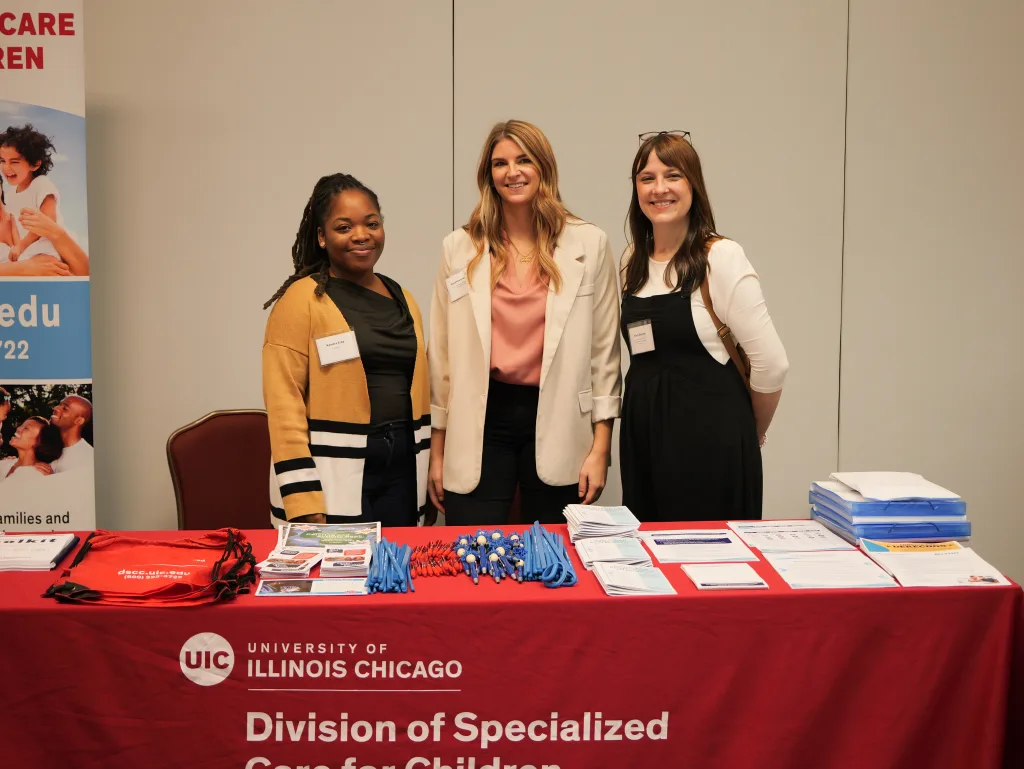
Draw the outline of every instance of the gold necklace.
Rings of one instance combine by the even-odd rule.
[[[531,262],[537,249],[536,244],[534,247],[529,253],[524,255],[518,248],[515,243],[510,240],[511,245],[518,255],[518,260],[522,263],[526,264]]]

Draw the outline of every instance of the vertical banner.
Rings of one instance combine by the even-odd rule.
[[[87,225],[82,0],[25,0],[0,5],[0,265],[0,531],[79,530],[95,528],[90,302],[90,263]]]

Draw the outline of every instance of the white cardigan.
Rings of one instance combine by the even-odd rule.
[[[750,383],[752,391],[771,394],[782,389],[789,367],[787,355],[769,314],[758,276],[739,243],[722,238],[714,243],[708,253],[709,273],[709,290],[716,313],[722,322],[727,324],[751,362]],[[691,294],[690,303],[694,324],[703,345],[720,364],[726,365],[730,359],[727,349],[719,336],[698,289]],[[635,295],[640,298],[670,293],[674,289],[664,281],[668,262],[650,260],[648,280]],[[624,266],[629,254],[628,250],[623,259]],[[674,273],[670,280],[674,284]]]
[[[548,290],[536,434],[536,465],[539,478],[548,485],[563,486],[578,483],[580,469],[593,444],[593,423],[620,416],[621,386],[619,331],[619,298],[614,259],[605,232],[587,222],[569,222],[560,237],[553,256],[562,278],[561,291]],[[443,484],[446,490],[467,494],[477,487],[481,475],[484,424],[490,375],[491,329],[491,257],[486,249],[471,278],[467,295],[451,301],[446,283],[463,271],[476,252],[470,236],[460,228],[446,237],[431,304],[428,355],[430,371],[432,428],[446,430]]]

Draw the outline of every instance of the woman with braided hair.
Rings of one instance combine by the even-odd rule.
[[[421,314],[414,298],[393,280],[373,271],[385,244],[384,224],[376,194],[348,174],[336,174],[319,179],[305,208],[292,250],[293,273],[263,307],[274,305],[267,323],[263,352],[263,385],[272,448],[271,499],[273,523],[379,521],[385,526],[416,526],[419,508],[425,504],[430,425],[428,378]]]

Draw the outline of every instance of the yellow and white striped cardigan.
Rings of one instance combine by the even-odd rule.
[[[272,513],[275,518],[289,520],[309,514],[325,513],[332,516],[355,516],[361,513],[363,471],[371,412],[365,371],[360,358],[320,366],[315,340],[351,330],[347,321],[329,295],[315,296],[316,279],[307,277],[293,283],[272,309],[267,324],[263,349],[263,391],[269,421],[272,461],[270,485]],[[412,294],[401,289],[415,326],[417,349],[410,395],[415,434],[418,506],[425,504],[430,432],[429,380],[421,314]]]

